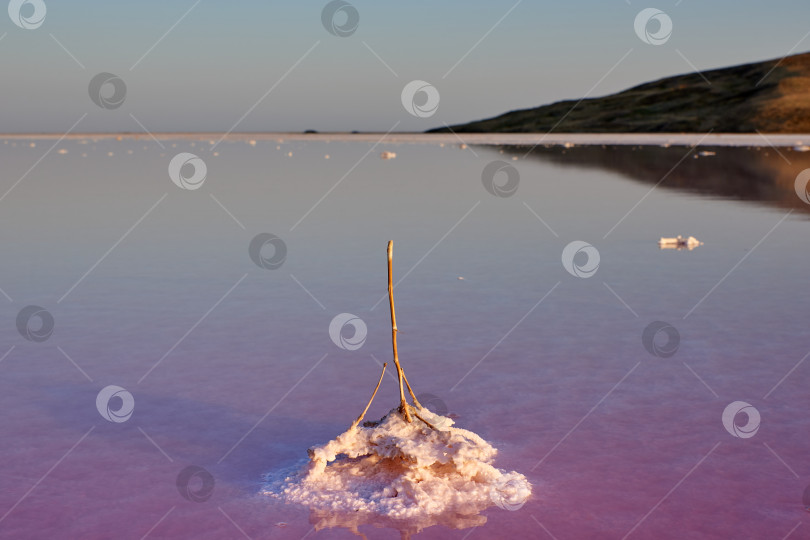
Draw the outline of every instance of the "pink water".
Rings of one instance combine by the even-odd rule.
[[[583,162],[567,153],[512,160],[521,151],[415,144],[381,145],[362,161],[371,143],[224,143],[211,155],[206,141],[175,141],[162,150],[152,141],[65,142],[9,193],[0,203],[0,309],[5,322],[0,332],[0,538],[352,538],[346,528],[313,529],[308,508],[286,505],[258,495],[265,474],[288,470],[306,459],[306,449],[344,431],[363,407],[390,352],[385,246],[393,238],[400,355],[416,392],[435,394],[463,428],[475,431],[499,449],[498,467],[525,473],[534,486],[533,498],[516,512],[490,507],[480,527],[456,530],[437,525],[413,537],[428,538],[809,538],[810,517],[801,498],[810,481],[810,393],[807,274],[808,222],[802,203],[785,205],[790,189],[739,200],[660,187],[650,192],[657,179]],[[52,144],[44,141],[37,147],[0,145],[0,191],[6,192]],[[180,191],[167,176],[168,162],[181,151],[199,154],[209,169],[204,185],[196,191]],[[588,280],[572,276],[561,265],[562,248],[578,239],[597,247],[601,265]],[[329,338],[329,323],[339,313],[354,313],[367,324],[368,338],[358,350],[341,349]],[[520,185],[512,197],[497,198],[482,187],[481,170],[496,158],[516,166]],[[284,264],[274,271],[257,267],[248,254],[249,241],[262,232],[276,234],[288,246]],[[125,422],[108,422],[96,408],[97,394],[108,385],[118,385],[133,395],[135,409]],[[26,305],[43,306],[55,319],[53,334],[43,342],[25,340],[14,323]],[[750,438],[735,437],[723,426],[723,410],[734,401],[746,401],[761,414],[759,430]],[[681,335],[676,353],[668,358],[653,356],[642,345],[642,332],[653,321],[668,321]],[[706,244],[692,251],[659,251],[659,236],[694,235]],[[368,417],[378,417],[396,403],[395,380],[387,375]],[[207,472],[192,479],[186,492],[207,499],[197,503],[180,495],[177,476],[191,464]],[[717,174],[706,157],[688,163],[696,182]],[[360,526],[368,538],[400,538],[398,529]],[[735,162],[759,159],[754,149],[735,157]],[[395,160],[379,160],[381,150],[396,151]]]

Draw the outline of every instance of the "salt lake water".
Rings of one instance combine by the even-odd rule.
[[[810,165],[810,153],[757,140],[750,147],[624,146],[465,146],[457,138],[365,139],[275,136],[201,137],[6,138],[0,144],[0,402],[0,538],[354,538],[349,520],[337,517],[324,529],[308,509],[260,496],[264,475],[293,470],[306,460],[306,448],[335,438],[360,414],[391,352],[385,247],[392,238],[400,357],[414,390],[499,449],[496,467],[523,472],[534,486],[532,498],[515,512],[491,506],[478,526],[458,529],[437,525],[412,536],[424,538],[801,538],[810,531],[810,453],[810,360],[808,257],[810,250],[810,207],[795,192],[795,178]],[[389,371],[367,418],[378,418],[397,404],[398,390]],[[409,524],[365,523],[357,530],[370,538],[399,538]],[[694,236],[704,244],[692,250],[659,250],[659,237]],[[330,336],[330,323],[343,313],[360,322]],[[179,167],[170,179],[169,162],[183,152]]]

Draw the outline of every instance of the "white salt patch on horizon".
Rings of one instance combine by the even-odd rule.
[[[472,431],[453,427],[453,420],[421,408],[418,413],[438,429],[432,429],[416,418],[408,424],[396,408],[378,422],[350,429],[324,445],[309,449],[310,461],[306,468],[280,482],[269,478],[261,493],[289,502],[306,505],[325,522],[347,525],[335,516],[344,515],[353,523],[375,517],[397,520],[407,520],[419,529],[438,523],[461,528],[480,522],[479,512],[494,504],[504,509],[518,510],[531,495],[531,485],[522,473],[501,471],[492,465],[498,450]]]
[[[589,145],[698,146],[705,147],[726,146],[751,147],[761,143],[761,135],[754,133],[712,133],[708,135],[701,133],[529,133],[464,133],[464,144],[475,145],[561,146],[568,142],[577,146]],[[331,141],[376,143],[382,132],[309,134],[268,132],[264,133],[237,133],[225,134],[224,142],[250,141],[276,141],[279,145],[286,141],[325,142]],[[458,142],[458,136],[450,133],[424,133],[392,132],[385,137],[388,144],[437,144],[440,148],[451,143],[454,147]],[[78,140],[90,138],[95,142],[113,138],[117,140],[144,138],[139,134],[110,134],[84,133],[70,134],[45,133],[28,135],[2,134],[5,138],[23,140]],[[777,147],[789,147],[805,145],[805,134],[769,133],[769,143]],[[162,139],[204,142],[222,133],[173,133],[161,136]]]

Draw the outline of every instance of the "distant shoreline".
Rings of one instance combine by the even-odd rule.
[[[749,134],[651,133],[563,133],[555,134],[521,133],[404,133],[302,133],[269,132],[265,133],[203,133],[74,133],[67,135],[50,133],[30,134],[0,134],[0,140],[64,140],[68,141],[85,140],[140,140],[147,141],[155,139],[162,141],[177,140],[238,142],[251,141],[365,142],[385,144],[446,144],[531,146],[538,145],[553,146],[571,144],[580,146],[599,145],[662,146],[716,146],[791,147],[805,145],[810,146],[810,134]]]

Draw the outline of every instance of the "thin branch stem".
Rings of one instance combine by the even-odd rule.
[[[379,388],[385,372],[388,363],[384,363],[380,377],[372,395],[368,403],[363,411],[357,419],[353,423],[349,429],[354,429],[360,423],[370,407],[374,399]]]
[[[407,422],[412,422],[407,402],[405,397],[403,383],[403,372],[398,358],[397,343],[397,329],[393,292],[392,265],[393,240],[388,243],[387,251],[388,263],[388,288],[392,329],[392,338],[393,354],[394,360],[397,370],[399,385],[400,398],[401,400],[400,409]]]
[[[412,390],[407,378],[404,373],[403,369],[402,375],[408,390],[410,394],[415,405],[419,408],[424,408],[418,400],[413,391]]]
[[[426,424],[427,426],[436,431],[439,431],[435,426],[426,420],[414,410],[414,415],[420,420]]]

